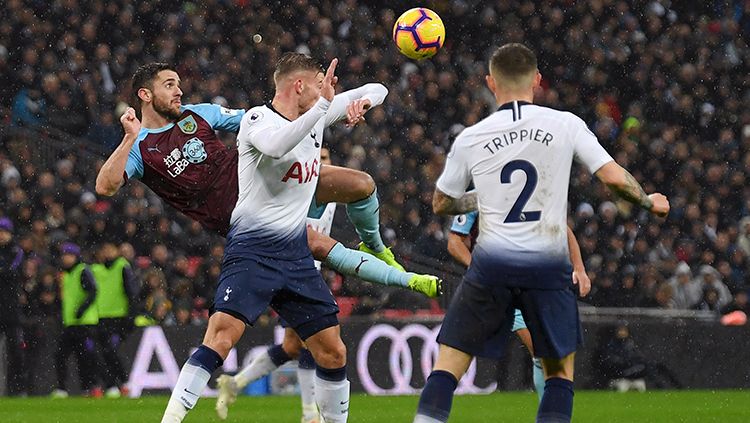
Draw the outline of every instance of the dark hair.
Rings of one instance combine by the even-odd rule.
[[[516,82],[522,78],[537,70],[538,63],[536,56],[532,50],[520,43],[509,43],[498,48],[493,54],[490,60],[490,71],[499,76],[512,82]]]
[[[277,82],[279,77],[284,76],[296,71],[307,71],[324,72],[322,65],[317,61],[308,55],[294,52],[288,52],[283,54],[277,63],[273,77],[275,82]]]
[[[132,94],[136,104],[140,105],[141,101],[138,95],[138,90],[141,88],[146,88],[153,91],[153,83],[158,73],[164,70],[170,70],[175,71],[174,67],[165,63],[153,62],[142,65],[137,69],[132,78]]]

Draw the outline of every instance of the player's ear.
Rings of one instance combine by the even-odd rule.
[[[301,80],[303,79],[296,79],[294,83],[294,88],[297,95],[298,93],[298,95],[302,93],[304,88],[304,82]]]
[[[542,78],[541,72],[537,71],[534,78],[532,88],[536,89],[536,88],[540,87]]]
[[[494,78],[489,74],[487,75],[486,76],[486,83],[488,87],[493,94],[496,94],[497,90],[496,84]]]
[[[146,88],[140,88],[137,93],[140,100],[144,102],[151,102],[152,100],[152,94],[150,90]]]

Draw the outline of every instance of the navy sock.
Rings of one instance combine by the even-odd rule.
[[[312,355],[309,350],[303,348],[300,352],[299,356],[298,361],[299,368],[304,369],[315,369],[316,364]]]
[[[192,365],[202,368],[212,374],[217,368],[223,364],[223,360],[217,352],[210,348],[204,345],[200,345],[194,353],[189,358],[187,362]]]
[[[321,379],[332,382],[336,382],[346,380],[346,366],[339,368],[333,369],[329,369],[318,366],[316,366],[316,376]]]
[[[441,370],[436,370],[431,373],[421,394],[418,406],[417,414],[429,417],[443,422],[448,420],[452,404],[453,395],[458,383],[457,379],[449,372]]]
[[[573,382],[562,378],[550,378],[546,380],[544,394],[540,403],[536,423],[570,423],[572,415],[574,390],[573,392]]]
[[[275,365],[278,367],[291,360],[291,358],[283,349],[281,344],[277,344],[270,347],[267,352],[273,363]]]

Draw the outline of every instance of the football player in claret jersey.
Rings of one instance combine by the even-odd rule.
[[[448,236],[447,245],[449,254],[464,267],[469,268],[471,261],[471,253],[476,241],[479,214],[476,210],[455,217]],[[573,266],[572,282],[579,286],[579,296],[584,297],[590,292],[591,282],[586,273],[579,246],[574,234],[569,227],[567,231],[571,262]],[[533,356],[533,346],[530,334],[520,310],[515,308],[511,332],[516,334],[519,339]],[[540,400],[543,394],[545,381],[540,359],[534,357],[532,361],[533,369],[533,380],[535,389]]]
[[[479,233],[469,268],[450,305],[438,336],[438,358],[422,392],[414,421],[418,423],[448,421],[455,387],[475,355],[499,359],[510,334],[514,308],[520,309],[530,332],[535,356],[541,358],[546,380],[544,393],[538,409],[537,422],[566,422],[571,420],[573,401],[574,352],[582,339],[575,294],[572,289],[572,270],[566,232],[567,200],[571,166],[574,158],[621,197],[659,216],[665,216],[669,210],[667,198],[660,194],[647,195],[637,181],[611,158],[582,120],[573,114],[531,104],[541,78],[534,53],[519,43],[503,45],[491,56],[487,83],[499,106],[495,113],[463,131],[456,139],[447,157],[445,168],[437,182],[433,202],[433,210],[439,214],[458,215],[478,208],[480,214]],[[472,180],[476,188],[475,192],[465,193]]]

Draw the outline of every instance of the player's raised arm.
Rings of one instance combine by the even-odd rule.
[[[136,116],[134,108],[128,108],[120,119],[125,132],[123,139],[120,144],[109,157],[100,170],[96,179],[96,191],[98,195],[113,196],[125,182],[124,176],[129,156],[137,137],[141,124]]]
[[[262,114],[253,109],[249,110],[243,118],[238,136],[238,144],[250,144],[263,154],[275,158],[280,158],[296,147],[309,133],[320,119],[325,116],[334,97],[336,78],[334,74],[338,59],[333,59],[322,81],[320,92],[321,98],[308,110],[297,118],[281,125],[265,120]],[[282,89],[297,89],[292,85],[291,87]],[[277,87],[277,97],[280,89]]]
[[[669,213],[670,207],[667,197],[660,193],[647,194],[638,182],[629,172],[614,161],[610,161],[595,172],[596,177],[604,183],[620,197],[647,210],[652,213],[658,216],[663,217]]]
[[[382,104],[388,94],[388,89],[383,85],[379,83],[369,83],[360,87],[340,93],[334,97],[326,117],[326,125],[329,126],[341,120],[346,119],[347,126],[354,126],[364,119],[364,114],[371,108]]]

